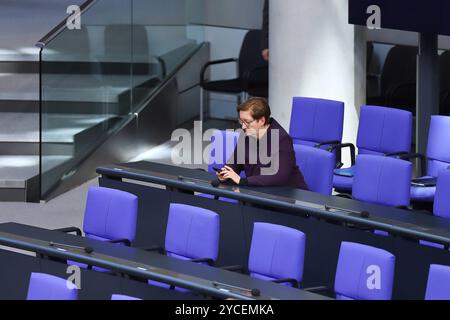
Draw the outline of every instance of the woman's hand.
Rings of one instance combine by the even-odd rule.
[[[223,170],[221,172],[221,176],[219,176],[219,180],[222,181],[221,178],[225,179],[223,181],[227,180],[228,179],[232,180],[234,183],[239,184],[241,178],[232,168],[228,166],[224,166]]]
[[[269,59],[269,49],[265,49],[261,52],[262,58],[266,61],[270,60]]]
[[[218,172],[216,172],[217,177],[219,181],[223,183],[224,182],[228,179],[224,177],[223,174],[225,172],[222,168],[222,171]]]

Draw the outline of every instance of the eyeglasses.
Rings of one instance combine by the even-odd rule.
[[[252,123],[257,120],[255,119],[251,120],[253,121],[246,122],[248,121],[244,121],[240,119],[238,121],[241,126],[244,124],[245,124],[247,128],[251,123]]]

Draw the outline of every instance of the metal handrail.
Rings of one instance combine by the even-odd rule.
[[[43,48],[50,42],[58,35],[67,28],[67,18],[66,18],[62,21],[48,33],[35,44],[36,47]],[[80,15],[82,14],[90,8],[97,0],[86,0],[80,7]]]

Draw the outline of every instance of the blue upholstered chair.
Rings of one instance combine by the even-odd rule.
[[[436,188],[433,207],[433,214],[438,217],[446,219],[450,219],[450,170],[441,170],[438,175]],[[427,241],[421,240],[420,244],[431,246],[438,248],[444,248],[443,245]]]
[[[133,194],[119,190],[100,187],[91,187],[88,192],[83,228],[86,237],[98,240],[130,245],[135,238],[136,232],[138,205],[138,198]]]
[[[171,203],[169,209],[169,215],[166,229],[165,248],[157,250],[170,257],[202,264],[214,265],[218,257],[219,247],[220,225],[220,218],[218,214],[212,211],[198,207],[184,204]],[[168,288],[171,286],[154,281],[149,281],[149,284]]]
[[[411,147],[412,129],[412,113],[407,111],[391,108],[376,106],[361,106],[360,119],[357,138],[358,155],[366,154],[383,156],[396,155],[402,153],[406,154],[410,152]],[[329,148],[330,150],[346,148],[350,148],[352,167],[335,170],[333,185],[337,191],[344,192],[351,192],[353,184],[355,157],[355,148],[352,144],[347,143]]]
[[[440,171],[438,176],[433,210],[434,215],[443,218],[450,219],[450,169]]]
[[[87,238],[129,246],[135,240],[138,208],[138,197],[130,193],[118,190],[101,187],[91,187],[88,192],[83,226],[83,230]],[[77,228],[65,228],[59,230],[65,232],[75,232],[80,236],[82,231]],[[67,263],[86,268],[87,266],[83,264],[70,261]],[[95,271],[106,271],[106,270],[94,267]]]
[[[111,296],[111,300],[122,300],[126,301],[137,300],[143,300],[135,297],[124,295],[118,294],[114,294]]]
[[[343,130],[344,102],[323,99],[300,97],[294,97],[293,101],[289,133],[293,140],[293,144],[297,144],[325,148],[329,145],[341,143]]]
[[[446,266],[442,265],[432,264],[430,267],[425,297],[426,300],[450,300],[450,266]]]
[[[412,172],[412,164],[404,160],[388,157],[383,157],[371,155],[359,155],[355,167],[355,175],[353,185],[353,198],[357,200],[389,206],[400,207],[405,207],[409,205],[410,199],[410,184]]]
[[[333,153],[320,149],[298,144],[294,144],[294,149],[296,158],[296,162],[300,169],[305,179],[305,181],[310,191],[317,192],[326,195],[331,195],[333,186],[333,172],[336,162],[336,158]]]
[[[213,265],[218,256],[220,225],[220,219],[218,214],[210,210],[183,204],[179,204],[171,203],[169,210],[169,216],[166,230],[165,245],[165,249],[166,255],[184,260],[188,260],[207,263]]]
[[[415,153],[413,154],[402,156],[403,159],[421,158],[423,176],[413,180],[419,182],[421,179],[436,178],[441,171],[447,169],[450,165],[450,116],[432,116],[430,124],[426,157],[423,155]],[[432,202],[436,191],[436,186],[411,186],[411,201]],[[426,173],[423,169],[427,167]]]
[[[391,300],[395,267],[395,256],[385,250],[361,244],[349,242],[342,242],[341,245],[335,279],[335,288],[336,298],[342,300]]]
[[[248,268],[249,273],[252,277],[296,287],[302,282],[303,273],[306,235],[300,231],[288,227],[266,223],[255,223],[254,226],[252,239],[249,257]]]
[[[71,282],[67,280],[62,278],[56,277],[52,275],[40,273],[32,273],[30,278],[28,291],[27,296],[27,300],[77,300],[78,294],[77,287]]]

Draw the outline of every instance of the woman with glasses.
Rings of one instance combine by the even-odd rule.
[[[306,190],[308,189],[303,176],[296,162],[292,139],[276,120],[270,117],[271,113],[269,105],[265,99],[256,97],[250,99],[237,107],[239,115],[239,122],[244,133],[240,135],[238,143],[231,158],[223,168],[217,174],[220,182],[232,181],[234,183],[240,185],[263,186],[287,186]],[[244,171],[246,178],[240,176],[241,171]]]

